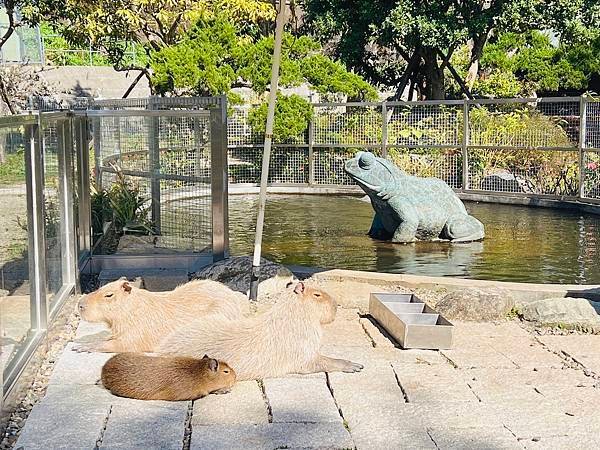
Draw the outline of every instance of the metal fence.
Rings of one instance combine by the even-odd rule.
[[[313,105],[314,113],[312,119],[298,135],[274,142],[269,180],[272,185],[345,186],[355,184],[343,171],[343,163],[358,151],[367,149],[379,156],[388,158],[412,175],[440,177],[458,191],[597,200],[600,196],[600,103],[590,97],[561,97],[554,98],[363,103],[318,103]],[[245,107],[232,110],[228,123],[230,184],[255,184],[259,183],[262,151],[262,136],[251,128],[249,117],[252,108]]]

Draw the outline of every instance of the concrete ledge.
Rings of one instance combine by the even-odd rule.
[[[557,297],[580,297],[595,301],[600,301],[600,285],[543,284],[508,282],[445,277],[436,277],[402,274],[394,274],[337,269],[321,269],[297,266],[289,266],[290,270],[299,277],[313,276],[318,279],[337,281],[350,281],[388,285],[401,286],[411,288],[427,288],[432,289],[441,288],[449,290],[455,290],[469,288],[501,288],[510,291],[517,301],[523,302],[534,301],[546,298]]]

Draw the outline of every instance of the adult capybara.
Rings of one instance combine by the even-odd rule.
[[[181,285],[172,291],[164,292],[152,292],[132,286],[125,278],[107,284],[96,291],[85,296],[80,300],[79,309],[82,319],[91,322],[104,322],[110,329],[111,335],[107,340],[89,345],[81,345],[75,349],[82,351],[119,352],[152,352],[162,339],[193,319],[216,315],[229,319],[240,319],[248,309],[248,301],[244,295],[229,288],[223,284],[210,280],[197,280]]]
[[[229,392],[236,379],[236,373],[226,363],[210,358],[206,355],[201,359],[178,357],[171,358],[163,357],[156,357],[135,353],[121,353],[114,356],[105,363],[102,369],[101,378],[103,386],[117,396],[146,400],[166,400],[173,401],[198,399],[211,393],[224,393]]]
[[[268,311],[257,317],[232,320],[222,317],[212,317],[208,320],[195,320],[176,330],[158,345],[156,352],[162,355],[173,355],[197,357],[206,354],[227,362],[235,371],[239,380],[257,379],[282,376],[289,373],[306,373],[340,371],[355,372],[362,369],[361,365],[346,360],[330,358],[319,354],[323,325],[334,321],[337,305],[327,293],[298,283],[293,290],[288,290],[284,297]]]

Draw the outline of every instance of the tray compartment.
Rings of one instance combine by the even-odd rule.
[[[435,349],[448,349],[452,347],[453,333],[453,325],[438,313],[413,294],[371,293],[369,309],[371,316],[384,327],[393,338],[404,348]]]

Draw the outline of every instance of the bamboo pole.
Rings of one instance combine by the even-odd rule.
[[[265,209],[266,205],[267,187],[273,132],[274,117],[278,87],[279,71],[283,30],[285,21],[285,0],[280,0],[276,21],[274,48],[272,63],[271,77],[265,134],[260,186],[259,203],[255,236],[255,241],[249,295],[250,300],[257,300],[260,269],[260,262]]]

